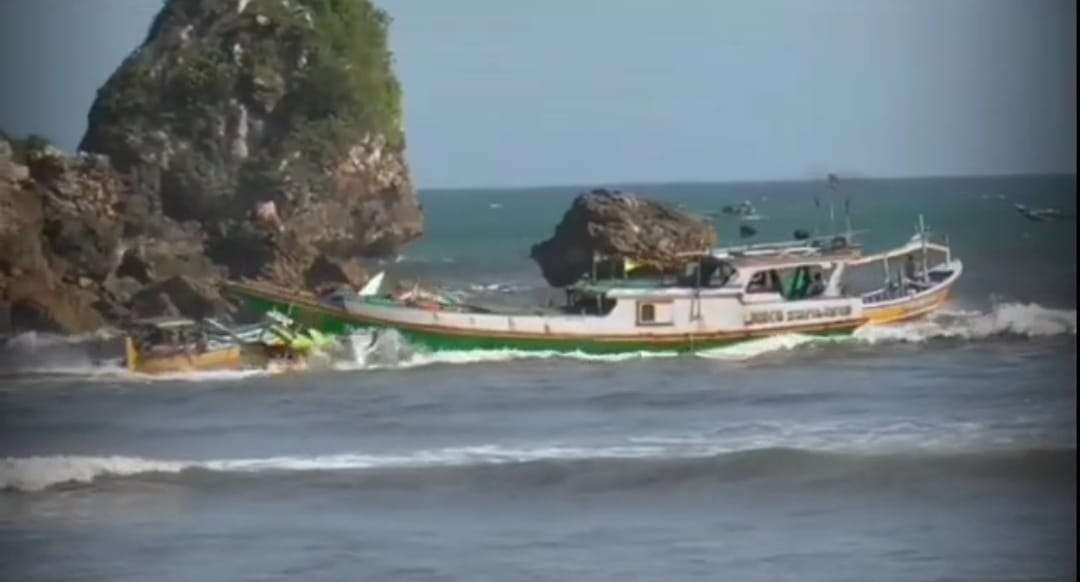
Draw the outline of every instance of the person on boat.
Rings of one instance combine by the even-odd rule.
[[[813,276],[813,279],[808,289],[807,297],[815,297],[824,293],[826,288],[821,271],[816,271]]]
[[[914,283],[917,279],[917,270],[913,254],[908,254],[906,260],[903,271],[904,279],[904,284]]]
[[[783,287],[779,273],[775,269],[768,272],[768,284],[767,291],[777,293],[782,293]]]
[[[753,275],[747,287],[747,292],[763,292],[767,291],[766,286],[766,273],[763,271],[759,271]]]
[[[776,270],[771,270],[767,272],[761,270],[753,275],[747,287],[747,292],[754,293],[783,293],[783,288],[781,280]]]

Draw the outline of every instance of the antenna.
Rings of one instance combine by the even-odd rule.
[[[923,214],[918,214],[918,230],[921,242],[922,260],[922,277],[924,282],[928,279],[927,237]]]
[[[849,244],[851,244],[853,235],[853,231],[851,218],[850,213],[850,195],[845,197],[844,204],[845,217],[846,233],[846,237]]]
[[[839,188],[839,179],[837,175],[833,173],[829,173],[827,177],[828,186],[832,194],[830,197],[829,208],[830,227],[834,235],[836,233],[835,216],[835,201]]]

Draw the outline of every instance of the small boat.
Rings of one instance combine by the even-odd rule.
[[[125,338],[125,365],[129,371],[148,374],[247,369],[268,369],[275,371],[302,369],[314,350],[324,348],[328,340],[316,331],[302,329],[281,314],[271,314],[268,322],[237,328],[230,328],[210,319],[199,322],[182,318],[156,318],[140,320],[133,325],[130,333]]]
[[[738,204],[732,205],[726,205],[722,207],[721,212],[724,214],[743,217],[747,217],[756,215],[756,211],[752,204],[748,199]]]
[[[241,343],[228,338],[214,337],[195,321],[181,318],[154,318],[141,320],[135,323],[130,334],[125,337],[125,365],[129,371],[150,374],[236,369],[243,365],[244,357]]]
[[[373,293],[339,295],[332,304],[314,296],[257,284],[229,283],[225,289],[254,309],[266,312],[277,311],[328,334],[345,334],[363,330],[395,329],[412,342],[434,349],[531,349],[603,353],[647,350],[694,351],[777,334],[847,334],[870,322],[893,322],[924,315],[944,302],[963,269],[960,261],[952,257],[949,245],[931,242],[927,229],[920,229],[908,244],[884,253],[864,256],[850,235],[704,250],[664,262],[636,257],[597,257],[594,263],[609,262],[588,279],[565,288],[566,303],[562,308],[508,311],[456,303],[411,299]],[[885,265],[887,284],[863,293],[851,293],[843,283],[846,269],[879,262]],[[910,265],[918,255],[920,266],[906,266],[899,280],[892,279],[889,264],[903,257]],[[623,276],[605,279],[594,276],[598,272],[621,272]],[[930,265],[930,253],[944,252],[944,260]],[[645,278],[632,276],[638,272],[649,273]]]
[[[743,224],[739,225],[739,238],[748,238],[752,237],[757,234],[757,229],[749,224]]]
[[[1059,209],[1055,208],[1032,208],[1019,203],[1013,205],[1019,213],[1030,220],[1040,222],[1045,222],[1067,218],[1069,217]]]

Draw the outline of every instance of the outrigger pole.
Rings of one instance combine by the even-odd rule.
[[[918,214],[918,230],[920,237],[922,257],[922,280],[925,282],[928,278],[928,263],[927,238],[923,214]]]
[[[839,185],[839,179],[836,174],[830,173],[827,179],[829,188],[832,194],[829,198],[829,215],[831,234],[836,235],[835,214],[835,200]]]
[[[852,241],[853,233],[851,218],[850,213],[850,197],[846,197],[844,203],[845,216],[846,234],[846,239],[850,245]]]

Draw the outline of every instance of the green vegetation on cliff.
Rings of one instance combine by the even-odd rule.
[[[298,148],[316,164],[333,161],[366,134],[382,136],[388,148],[399,152],[403,147],[401,90],[392,70],[392,55],[386,42],[390,17],[366,0],[250,0],[239,13],[239,3],[214,0],[170,0],[156,18],[141,50],[134,53],[101,91],[91,113],[91,127],[81,147],[110,154],[124,167],[139,157],[138,144],[123,138],[150,125],[191,141],[196,148],[213,150],[232,105],[239,102],[264,122],[254,140],[255,156],[279,157],[286,149]]]
[[[142,45],[131,54],[98,93],[80,149],[108,155],[115,167],[130,178],[146,212],[195,225],[207,242],[207,256],[236,276],[263,276],[296,284],[317,256],[344,261],[387,253],[422,234],[423,221],[404,157],[401,93],[387,41],[390,18],[367,0],[167,0]]]

